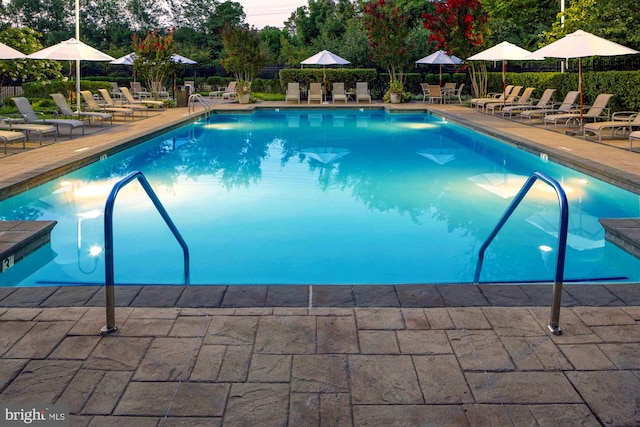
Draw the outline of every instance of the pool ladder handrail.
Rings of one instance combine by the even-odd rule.
[[[189,253],[188,246],[144,175],[139,171],[133,171],[115,184],[110,193],[105,205],[104,223],[105,243],[105,281],[106,303],[106,325],[101,329],[100,334],[105,335],[116,331],[115,317],[114,274],[113,227],[113,211],[117,194],[125,186],[135,179],[137,179],[171,231],[183,250],[184,272],[184,283],[189,284],[190,280]]]
[[[556,268],[554,277],[553,294],[553,298],[551,310],[550,321],[548,328],[554,335],[561,335],[562,332],[559,326],[559,320],[564,274],[564,269],[568,228],[569,209],[566,194],[559,183],[554,179],[541,172],[534,172],[527,180],[505,212],[496,226],[489,236],[482,245],[479,251],[478,259],[474,279],[474,284],[479,284],[479,279],[485,252],[489,245],[524,198],[537,180],[541,180],[551,186],[555,191],[558,197],[560,212],[557,252]]]
[[[189,95],[188,104],[188,113],[195,112],[195,101],[197,100],[204,108],[206,112],[205,117],[205,118],[209,116],[211,113],[211,108],[208,103],[201,94],[196,93]]]

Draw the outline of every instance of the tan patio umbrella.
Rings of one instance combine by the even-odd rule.
[[[578,30],[530,54],[531,57],[540,58],[559,58],[563,59],[574,58],[578,58],[580,103],[580,118],[582,122],[583,99],[582,76],[582,58],[594,56],[611,56],[635,54],[640,52],[581,30]]]
[[[0,59],[4,60],[9,59],[19,59],[24,58],[27,56],[15,49],[2,43],[0,43]]]
[[[324,96],[326,97],[327,90],[326,85],[326,65],[346,65],[351,63],[327,50],[324,50],[308,58],[301,62],[301,65],[323,65],[324,71]]]

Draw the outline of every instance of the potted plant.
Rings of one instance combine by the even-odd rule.
[[[236,90],[238,97],[238,102],[241,104],[246,104],[250,102],[251,94],[251,81],[239,80],[236,86]]]
[[[389,86],[389,94],[391,103],[401,103],[403,95],[403,83],[399,80],[391,80]]]

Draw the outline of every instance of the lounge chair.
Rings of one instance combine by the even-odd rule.
[[[124,101],[123,105],[143,105],[152,106],[164,109],[164,102],[162,101],[143,98],[137,101],[132,95],[128,88],[122,86],[120,89]]]
[[[164,99],[168,99],[170,98],[170,94],[162,84],[161,82],[153,82],[152,85],[152,93],[155,98],[156,96],[156,100],[153,102],[162,102],[157,100]],[[152,104],[148,103],[146,104],[153,105],[160,105],[158,104]],[[142,98],[141,101],[145,100],[147,98]],[[162,108],[164,108],[164,103],[163,103]]]
[[[308,104],[309,104],[313,101],[317,101],[321,104],[323,100],[322,87],[321,83],[310,83],[310,86],[308,94]]]
[[[356,85],[356,102],[358,103],[361,101],[366,101],[371,104],[371,97],[367,82],[357,82]]]
[[[287,88],[285,98],[285,102],[290,101],[294,101],[298,103],[299,105],[301,96],[300,94],[300,90],[299,83],[297,82],[289,82],[287,86]]]
[[[225,87],[218,87],[218,90],[209,92],[209,98],[215,98],[222,97],[226,93],[235,93],[236,91],[237,82],[236,81],[232,81]]]
[[[237,85],[237,81],[231,81],[227,87],[222,94],[222,98],[223,100],[227,99],[228,100],[235,99],[237,95],[237,91],[236,89]]]
[[[640,127],[640,113],[629,111],[621,111],[613,114],[611,121],[607,121],[590,123],[585,124],[583,128],[583,138],[586,139],[588,134],[598,136],[598,141],[602,142],[602,134],[605,129],[611,129],[611,138],[615,137],[615,132],[628,130],[631,133],[634,127]]]
[[[120,106],[120,107],[129,109],[140,112],[140,113],[144,112],[148,117],[148,107],[144,105],[138,104],[129,104],[124,99]],[[118,106],[116,104],[110,96],[107,90],[103,89],[98,89],[99,92],[103,100],[104,107],[113,108]]]
[[[519,104],[511,106],[507,106],[503,108],[501,113],[503,117],[511,117],[515,113],[520,113],[525,110],[549,108],[552,104],[551,99],[556,89],[547,88],[544,92],[540,99],[534,104]]]
[[[465,84],[466,83],[461,83],[459,87],[452,92],[446,95],[446,99],[450,100],[458,98],[457,99],[459,104],[462,104],[462,99],[461,99],[463,88],[464,90]]]
[[[27,98],[23,97],[18,97],[14,98],[11,98],[14,103],[27,124],[48,124],[56,127],[56,132],[59,133],[59,126],[65,126],[69,127],[69,134],[71,140],[72,138],[74,129],[81,129],[83,136],[85,123],[81,120],[69,119],[51,119],[47,118],[41,113],[43,118],[39,118],[37,114],[33,109]]]
[[[443,101],[443,95],[442,88],[438,85],[429,85],[429,103],[432,103],[437,102],[442,103]]]
[[[421,88],[423,96],[423,100],[421,101],[425,102],[426,99],[429,95],[429,84],[427,83],[420,83]]]
[[[81,91],[84,101],[87,106],[88,110],[92,111],[116,113],[121,114],[126,121],[126,116],[131,116],[133,120],[134,111],[130,108],[118,107],[109,107],[104,105],[100,105],[95,99],[90,91],[86,90],[85,91]]]
[[[114,97],[121,97],[122,95],[122,93],[119,87],[117,82],[110,82],[111,88],[110,94]]]
[[[332,100],[334,104],[336,101],[343,101],[347,104],[347,96],[343,82],[334,82],[333,85],[332,96]]]
[[[631,132],[629,136],[629,147],[630,151],[632,151],[633,145],[633,141],[640,141],[640,131],[633,131],[635,132]]]
[[[23,139],[23,149],[26,148],[26,135],[21,132],[12,131],[6,130],[0,130],[0,141],[2,141],[4,145],[4,154],[7,155],[7,144],[16,141]]]
[[[562,103],[557,108],[549,108],[531,109],[520,113],[521,118],[521,122],[524,122],[524,119],[528,119],[530,125],[533,118],[538,118],[542,119],[548,114],[552,114],[567,113],[573,110],[576,100],[579,94],[579,91],[569,91],[566,95]]]
[[[557,130],[558,123],[563,123],[568,124],[571,122],[578,122],[578,126],[582,126],[585,120],[596,121],[599,119],[608,120],[609,118],[609,112],[607,108],[608,102],[614,94],[599,94],[591,107],[587,111],[582,113],[578,112],[559,114],[550,114],[545,116],[544,121],[544,126],[546,130],[547,124],[554,123],[554,129]]]
[[[50,94],[55,102],[61,115],[71,118],[76,117],[80,120],[82,120],[82,117],[88,117],[90,125],[93,117],[99,120],[104,123],[105,120],[110,120],[113,124],[113,115],[109,113],[99,112],[92,112],[74,111],[67,103],[65,98],[63,94],[58,93]]]
[[[503,102],[490,103],[485,105],[485,113],[491,112],[492,115],[495,115],[496,110],[501,111],[505,106],[524,105],[529,105],[531,97],[535,88],[533,87],[527,87],[521,96],[515,95],[510,95],[508,99]],[[516,91],[514,90],[512,93]]]
[[[509,95],[514,87],[514,85],[507,85],[502,93],[490,93],[486,96],[481,98],[473,98],[470,102],[470,106],[478,109],[486,103],[497,102],[505,100]]]
[[[53,133],[54,137],[54,141],[57,141],[57,129],[54,125],[37,124],[18,122],[8,118],[0,117],[0,129],[3,130],[19,131],[23,131],[25,136],[28,141],[29,139],[29,133],[32,132],[38,134],[39,140],[40,145],[42,145],[42,137],[46,134]],[[22,121],[24,119],[18,119]]]
[[[134,81],[135,82],[130,82],[131,92],[134,96],[134,97],[141,98],[147,98],[151,97],[151,93],[147,91],[147,89],[140,84],[142,83],[138,82]]]

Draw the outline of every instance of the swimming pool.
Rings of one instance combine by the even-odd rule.
[[[57,220],[51,243],[0,275],[1,286],[83,285],[104,283],[103,218],[104,203],[113,184],[135,169],[144,173],[190,247],[192,284],[355,284],[472,283],[479,248],[527,177],[534,171],[542,171],[562,183],[570,202],[570,224],[565,274],[566,280],[597,282],[637,281],[640,277],[640,262],[605,240],[597,218],[638,217],[640,208],[638,196],[426,113],[389,113],[382,110],[282,110],[221,114],[177,129],[0,203],[0,216],[6,220],[38,219]],[[126,284],[174,284],[182,282],[182,251],[137,183],[120,191],[114,214],[116,283]],[[542,184],[535,187],[487,251],[481,277],[482,282],[532,282],[552,280],[555,258],[558,206],[554,192]]]

